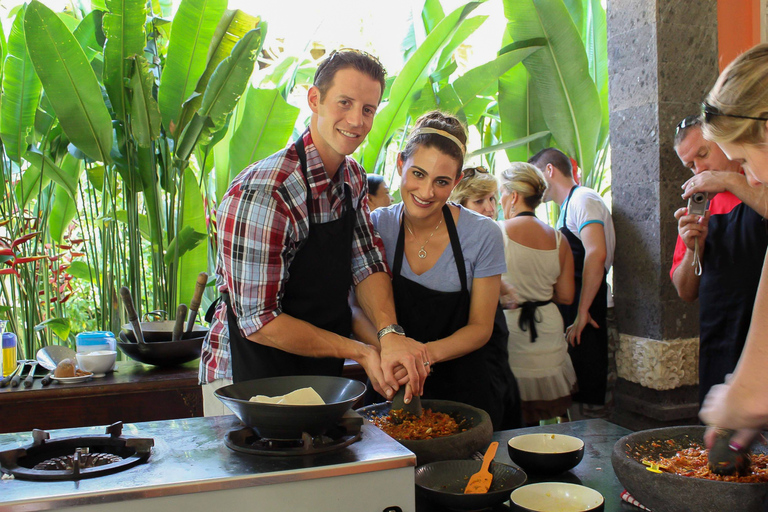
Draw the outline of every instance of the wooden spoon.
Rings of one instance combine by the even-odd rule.
[[[488,470],[490,464],[495,456],[499,442],[492,442],[489,446],[483,458],[481,469],[476,473],[472,475],[464,491],[465,494],[478,494],[487,493],[491,485],[493,476]]]

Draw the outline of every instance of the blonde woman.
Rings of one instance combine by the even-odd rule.
[[[464,207],[495,220],[497,215],[498,199],[498,185],[494,176],[484,167],[469,167],[462,170],[462,177],[450,195],[449,201],[459,204]]]
[[[756,187],[768,185],[768,44],[761,44],[739,56],[723,71],[704,103],[702,130],[705,138],[717,143],[729,159],[738,162],[745,171],[749,184]],[[768,425],[768,324],[768,274],[764,266],[754,306],[750,328],[744,349],[735,371],[727,383],[713,387],[704,402],[699,415],[706,424],[733,429],[760,429]],[[742,430],[734,439],[735,444],[747,445],[751,433]],[[697,191],[695,181],[690,180],[686,196]]]
[[[568,351],[563,321],[556,304],[571,304],[575,290],[573,257],[569,246],[560,233],[535,217],[534,211],[542,200],[548,186],[542,174],[534,165],[519,162],[513,164],[500,175],[502,209],[506,220],[500,222],[503,231],[507,271],[504,277],[515,289],[520,301],[518,308],[505,311],[509,336],[509,362],[519,386],[524,420],[528,425],[536,425],[539,421],[567,415],[576,383],[576,376]]]

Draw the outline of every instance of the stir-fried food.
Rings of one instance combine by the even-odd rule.
[[[644,458],[641,462],[648,465],[651,469],[690,477],[729,482],[756,483],[763,483],[768,482],[768,454],[750,454],[751,464],[747,474],[742,476],[735,475],[727,476],[714,474],[708,467],[708,457],[707,450],[700,445],[694,443],[689,447],[678,451],[671,457],[658,456],[651,458]]]
[[[406,413],[402,417],[402,423],[396,424],[392,419],[391,415],[381,416],[375,416],[370,419],[376,426],[392,437],[399,440],[424,440],[451,435],[467,430],[452,417],[446,413],[434,412],[430,409],[424,409],[422,416],[418,417]]]

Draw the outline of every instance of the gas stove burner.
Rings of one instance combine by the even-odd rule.
[[[252,428],[245,426],[228,432],[225,439],[225,444],[231,449],[243,453],[255,455],[278,456],[291,456],[314,455],[330,452],[342,449],[361,439],[362,435],[361,428],[363,424],[363,417],[351,410],[340,419],[338,424],[329,429],[322,435],[313,436],[305,432],[300,439],[272,439],[260,437]]]
[[[106,435],[89,435],[51,440],[48,432],[40,430],[33,430],[33,444],[0,453],[0,468],[5,473],[11,474],[18,479],[48,481],[85,479],[115,473],[147,461],[154,443],[154,439],[123,437],[122,432],[122,421],[106,427]]]

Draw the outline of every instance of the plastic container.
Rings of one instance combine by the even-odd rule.
[[[16,369],[17,363],[17,338],[15,334],[10,332],[2,334],[2,376],[8,376]]]
[[[89,331],[87,332],[82,332],[76,336],[76,352],[79,353],[86,354],[95,351],[116,351],[116,340],[114,334],[109,331]]]

